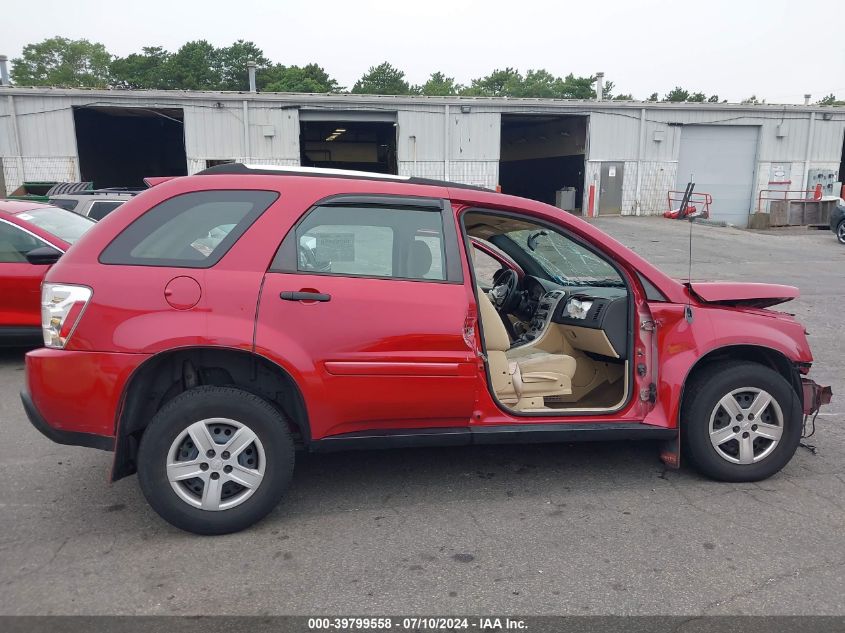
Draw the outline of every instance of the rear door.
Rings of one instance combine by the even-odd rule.
[[[50,245],[34,235],[9,222],[0,219],[0,326],[13,326],[35,328],[40,328],[40,283],[49,266],[29,264],[25,254],[34,249]]]
[[[312,439],[353,431],[467,426],[473,410],[479,373],[464,336],[469,303],[460,263],[454,217],[448,203],[437,199],[344,196],[312,208],[285,238],[264,282],[256,331],[256,350],[296,368],[308,409]]]

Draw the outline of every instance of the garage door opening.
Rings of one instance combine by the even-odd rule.
[[[174,108],[73,107],[81,180],[93,182],[96,188],[115,187],[142,188],[145,176],[182,176],[188,174],[184,139],[183,110]]]
[[[393,174],[397,174],[396,143],[396,128],[394,123],[385,121],[301,120],[300,136],[301,166],[344,169]]]
[[[501,118],[501,148],[499,172],[499,182],[504,193],[521,196],[554,205],[579,214],[583,193],[585,152],[587,133],[587,116],[513,115],[503,114]]]

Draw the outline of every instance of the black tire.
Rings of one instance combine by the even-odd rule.
[[[837,226],[835,233],[838,240],[841,244],[845,244],[845,219],[842,219]]]
[[[709,365],[695,375],[686,389],[682,407],[681,428],[682,458],[688,459],[695,469],[706,476],[720,481],[741,482],[758,481],[769,477],[781,470],[790,461],[798,446],[802,432],[802,408],[800,398],[788,381],[775,371],[766,366],[754,362],[732,361]],[[783,430],[780,440],[771,452],[757,462],[745,464],[731,463],[719,454],[710,439],[710,417],[722,397],[744,387],[762,389],[769,393],[780,407],[783,418]]]
[[[138,476],[141,489],[148,502],[161,517],[178,528],[198,534],[209,535],[232,533],[247,528],[267,515],[279,502],[291,480],[295,461],[294,443],[288,425],[273,406],[259,397],[236,388],[226,387],[202,386],[187,391],[174,398],[158,411],[143,434],[138,455]],[[210,418],[228,418],[247,425],[257,436],[264,448],[265,461],[263,478],[253,494],[239,505],[225,510],[211,511],[192,506],[177,495],[167,477],[167,458],[172,444],[191,424]]]

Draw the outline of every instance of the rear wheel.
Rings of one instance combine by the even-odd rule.
[[[837,238],[840,243],[845,244],[845,218],[837,224],[836,234]]]
[[[291,479],[294,463],[294,444],[286,423],[269,403],[252,394],[230,387],[197,387],[181,394],[169,402],[156,414],[142,437],[138,458],[138,471],[141,488],[150,505],[167,521],[179,528],[199,534],[224,534],[244,529],[262,518],[276,506]]]
[[[695,377],[688,387],[683,406],[681,435],[684,454],[698,471],[714,479],[729,481],[754,481],[767,478],[782,469],[792,457],[800,440],[802,425],[800,400],[793,388],[781,375],[764,365],[748,362],[731,362],[710,365]]]

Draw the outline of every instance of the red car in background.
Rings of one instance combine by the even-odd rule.
[[[41,340],[40,288],[42,280],[50,266],[80,237],[95,223],[87,218],[54,206],[24,201],[5,201],[0,201],[0,344],[13,343],[23,343]]]

